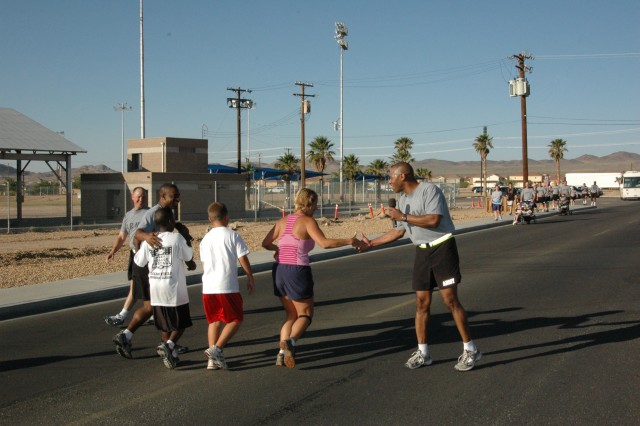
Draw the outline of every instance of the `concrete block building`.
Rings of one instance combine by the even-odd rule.
[[[149,207],[158,203],[158,190],[163,183],[175,183],[181,192],[181,202],[175,216],[181,221],[207,221],[207,206],[214,201],[224,202],[228,207],[231,218],[240,219],[245,218],[245,203],[244,199],[246,175],[226,174],[209,174],[208,169],[208,141],[204,139],[193,139],[166,137],[134,139],[128,140],[127,153],[127,173],[91,174],[82,174],[81,179],[81,221],[85,224],[120,221],[127,210],[132,208],[130,197],[133,189],[138,186],[145,188],[149,194]]]

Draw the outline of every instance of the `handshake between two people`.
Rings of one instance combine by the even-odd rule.
[[[357,231],[351,239],[351,245],[356,251],[357,252],[363,252],[368,250],[372,247],[371,242],[361,231],[361,239],[357,239]]]
[[[397,221],[403,221],[404,213],[400,210],[395,208],[396,206],[396,200],[390,197],[388,209],[383,214],[393,220],[393,225],[394,229]],[[361,239],[356,238],[355,234],[352,240],[352,245],[357,252],[363,252],[373,248],[373,243],[361,231]]]

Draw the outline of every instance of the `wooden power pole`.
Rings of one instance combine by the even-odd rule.
[[[533,59],[533,56],[523,51],[522,53],[508,57],[511,59],[517,59],[518,63],[516,67],[519,71],[519,77],[517,81],[521,83],[515,86],[519,88],[516,92],[515,96],[520,96],[521,102],[522,151],[523,183],[528,181],[528,157],[527,134],[527,123],[526,102],[526,98],[529,94],[529,85],[525,78],[525,72],[531,72],[531,68],[525,64],[525,59]]]
[[[305,114],[311,112],[307,101],[305,101],[305,97],[316,97],[313,95],[305,94],[305,87],[313,87],[313,84],[296,81],[295,84],[301,87],[301,93],[294,93],[294,96],[300,96],[301,98],[301,165],[301,178],[300,189],[301,189],[306,187],[305,170],[306,166],[305,161]]]

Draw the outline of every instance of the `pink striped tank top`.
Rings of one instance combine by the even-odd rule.
[[[292,232],[295,222],[300,218],[302,214],[294,214],[287,216],[285,229],[283,234],[279,239],[278,263],[283,264],[303,266],[309,266],[309,252],[314,248],[315,244],[313,239],[302,240],[295,236]]]

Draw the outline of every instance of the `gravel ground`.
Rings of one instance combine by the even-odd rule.
[[[0,256],[0,288],[7,288],[121,271],[126,270],[128,258],[128,250],[120,250],[111,262],[106,262],[106,257],[112,246],[118,231],[112,229],[40,232],[31,232],[0,235]],[[346,218],[336,222],[322,218],[318,220],[326,236],[330,238],[344,238],[363,231],[367,235],[383,233],[390,229],[391,224],[389,218],[362,216]],[[235,222],[229,225],[240,233],[251,251],[262,250],[260,244],[275,222]],[[482,209],[460,209],[452,211],[454,221],[458,221],[491,216]],[[197,259],[199,242],[209,229],[206,224],[187,224],[194,239],[195,258]]]

